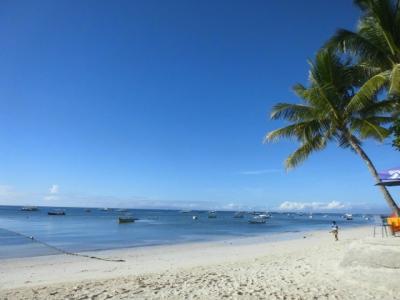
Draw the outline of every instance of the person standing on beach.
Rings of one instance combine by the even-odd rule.
[[[333,229],[329,232],[332,233],[334,235],[335,241],[338,241],[338,234],[339,228],[335,221],[333,221],[332,224],[331,229]]]

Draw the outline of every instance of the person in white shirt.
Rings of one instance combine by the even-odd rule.
[[[332,224],[330,234],[331,232],[334,236],[335,241],[336,241],[340,240],[338,238],[338,234],[339,228],[335,221],[333,221]]]

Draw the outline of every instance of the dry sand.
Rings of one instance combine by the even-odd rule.
[[[112,258],[123,258],[125,262],[109,262],[65,255],[58,255],[30,258],[0,260],[0,299],[210,299],[380,299],[400,299],[400,238],[372,238],[372,227],[361,227],[341,231],[339,242],[334,242],[332,236],[325,231],[310,232],[292,240],[267,242],[263,237],[203,243],[148,247],[96,252],[97,256]]]

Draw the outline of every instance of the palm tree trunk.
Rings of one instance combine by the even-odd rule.
[[[375,167],[370,159],[364,151],[360,146],[354,139],[350,134],[349,141],[349,142],[351,146],[355,151],[365,162],[370,172],[374,178],[377,184],[381,182],[381,180]],[[392,211],[394,213],[398,216],[400,216],[400,210],[396,203],[389,192],[385,186],[379,185],[379,187],[381,190],[388,205]]]

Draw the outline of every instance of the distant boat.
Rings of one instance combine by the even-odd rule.
[[[258,211],[251,211],[253,212],[249,212],[249,214],[254,215],[266,214],[264,213],[266,212]]]
[[[268,218],[263,217],[259,217],[261,216],[259,215],[254,217],[248,221],[251,224],[265,224],[267,219]]]
[[[128,209],[118,209],[115,211],[120,212],[128,212]]]
[[[198,218],[198,217],[194,215],[195,216],[192,216],[193,221],[194,220],[197,220]]]
[[[107,208],[103,208],[99,210],[103,211],[110,211],[113,209]]]
[[[48,215],[55,215],[59,216],[61,215],[65,215],[65,211],[60,209],[56,209],[58,210],[54,210],[48,211]]]
[[[184,213],[184,214],[192,212],[191,210],[181,210],[180,213]]]
[[[263,213],[265,214],[259,214],[257,217],[264,219],[267,219],[271,217],[271,215],[267,213],[268,214]]]
[[[128,215],[126,216],[119,216],[118,218],[118,222],[121,223],[133,223],[137,220],[139,219],[133,217],[133,216]]]
[[[209,211],[208,214],[208,218],[217,218],[217,216],[216,211]]]
[[[85,212],[89,213],[90,211],[91,213],[91,209],[85,209]]]
[[[245,212],[241,211],[240,212],[236,212],[233,217],[236,218],[243,218],[245,214]]]
[[[35,206],[24,206],[26,207],[22,207],[21,210],[22,211],[38,211],[38,208]]]
[[[343,215],[343,219],[344,218],[347,220],[353,220],[353,218],[352,214],[349,214],[347,213]]]

